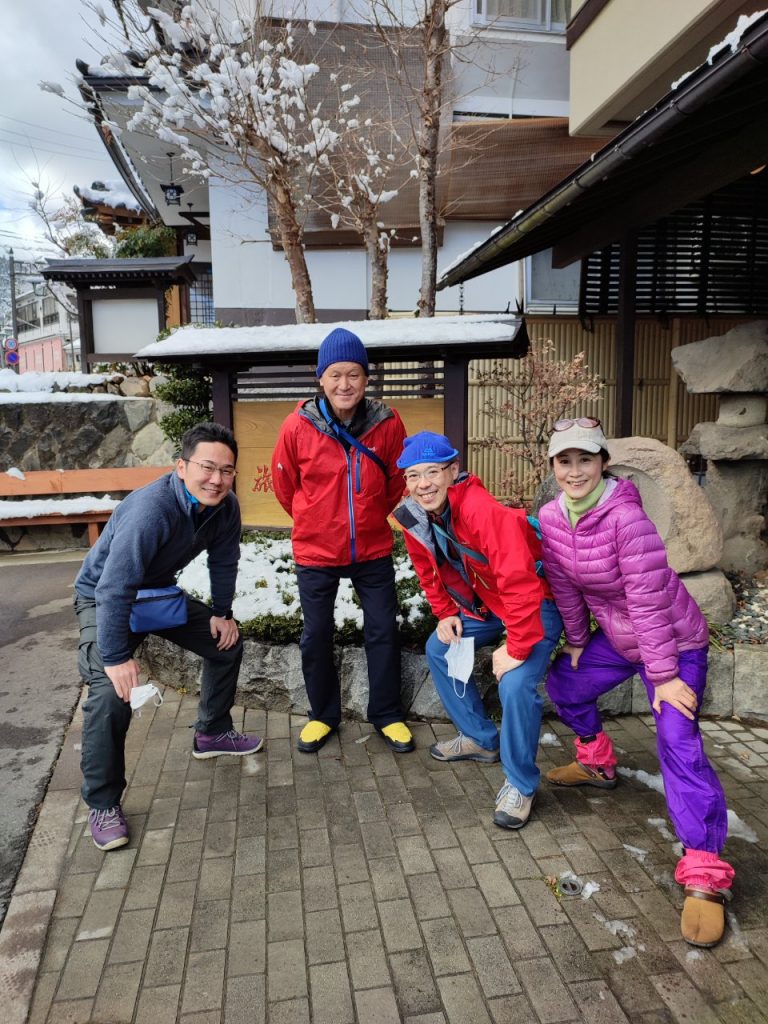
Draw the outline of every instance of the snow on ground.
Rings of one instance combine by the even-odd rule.
[[[669,828],[666,819],[662,818],[647,818],[648,823],[658,830],[662,837],[663,838],[669,840],[674,840],[675,837]]]
[[[758,837],[752,828],[742,821],[736,813],[730,809],[726,812],[728,816],[728,832],[729,838],[736,838],[755,843],[759,841]],[[626,778],[636,778],[638,782],[664,795],[664,787],[662,778],[660,774],[652,775],[644,771],[620,767],[616,771]],[[648,819],[649,823],[658,825],[664,819]]]
[[[241,545],[241,554],[233,612],[237,619],[245,621],[269,614],[281,617],[301,613],[290,539],[259,537],[254,541]],[[210,597],[210,581],[207,566],[207,555],[205,551],[184,569],[178,579],[179,586],[207,601]],[[335,607],[335,623],[338,628],[349,622],[362,629],[362,609],[354,602],[354,591],[350,580],[342,578]],[[409,621],[416,621],[423,616],[424,599],[420,593],[406,601]],[[409,578],[414,575],[408,559],[401,559],[395,563],[396,580]]]
[[[638,782],[654,790],[665,796],[663,780],[661,774],[651,774],[643,770],[636,770],[624,767],[617,767],[617,773],[623,777],[628,778],[636,778]]]
[[[22,480],[26,479],[25,474],[19,469],[15,467],[12,467],[5,471],[5,474],[10,477],[17,479]]]
[[[727,813],[728,821],[728,837],[740,839],[752,843],[756,843],[760,840],[754,830],[741,820],[735,812],[729,809]]]
[[[644,862],[648,855],[648,851],[628,844],[622,844],[624,849],[636,860],[640,863]]]
[[[555,734],[550,732],[547,732],[541,735],[539,742],[541,746],[561,747],[560,742]]]
[[[51,392],[56,387],[61,390],[69,386],[76,387],[83,387],[95,385],[101,385],[111,379],[113,375],[93,374],[87,374],[76,372],[46,372],[30,371],[18,374],[11,369],[0,369],[0,389],[13,392]]]
[[[76,393],[60,392],[52,393],[37,391],[31,392],[0,393],[0,404],[14,405],[19,404],[67,403],[114,402],[147,402],[153,399],[138,397],[132,397],[103,393]]]
[[[35,518],[39,516],[54,514],[68,515],[94,511],[112,511],[118,506],[119,500],[112,499],[108,496],[103,498],[86,497],[71,499],[40,499],[13,501],[0,500],[0,521],[13,518]]]

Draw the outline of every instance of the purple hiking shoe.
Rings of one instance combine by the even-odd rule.
[[[255,734],[243,734],[233,729],[227,732],[215,735],[196,732],[194,742],[192,756],[197,759],[206,759],[224,755],[232,755],[243,756],[258,752],[263,747],[263,739]]]
[[[129,833],[127,823],[120,805],[116,805],[108,809],[91,809],[88,817],[92,839],[95,845],[102,850],[107,851],[129,844]]]

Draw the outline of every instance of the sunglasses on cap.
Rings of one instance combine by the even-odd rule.
[[[600,419],[589,417],[581,417],[572,419],[561,419],[556,421],[553,426],[553,430],[557,432],[567,430],[574,426],[586,428],[596,428],[601,426]]]

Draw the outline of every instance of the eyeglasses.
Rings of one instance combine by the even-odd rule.
[[[406,484],[415,484],[422,478],[431,483],[437,481],[440,477],[444,470],[448,468],[446,465],[439,467],[433,467],[420,473],[415,471],[405,472],[404,477]]]
[[[567,430],[574,426],[579,426],[585,428],[596,428],[601,426],[600,419],[589,417],[583,417],[572,419],[561,419],[555,422],[552,429],[557,432]]]
[[[231,480],[237,475],[237,471],[233,468],[229,467],[221,467],[206,461],[199,461],[191,459],[185,459],[186,462],[195,464],[200,467],[207,476],[212,476],[218,472],[224,480]]]

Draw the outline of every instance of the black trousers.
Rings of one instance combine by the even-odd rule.
[[[125,786],[125,741],[132,715],[130,704],[120,699],[106,673],[96,639],[96,603],[76,594],[75,606],[80,632],[78,663],[81,676],[90,688],[83,708],[83,730],[81,764],[83,777],[82,796],[89,808],[108,809],[119,803]],[[229,650],[218,650],[210,631],[211,608],[201,602],[187,596],[188,622],[182,626],[159,631],[155,634],[203,657],[200,701],[195,730],[216,735],[232,730],[231,714],[243,653],[242,640]],[[131,652],[135,650],[147,634],[131,634]]]
[[[316,567],[296,566],[299,592],[304,622],[300,646],[303,672],[312,718],[335,728],[341,721],[341,703],[340,684],[333,653],[334,606],[340,579],[349,577],[360,600],[364,619],[364,637],[369,682],[368,721],[380,728],[396,721],[402,721],[400,650],[396,619],[397,607],[393,562],[389,556],[369,561],[336,567]]]

